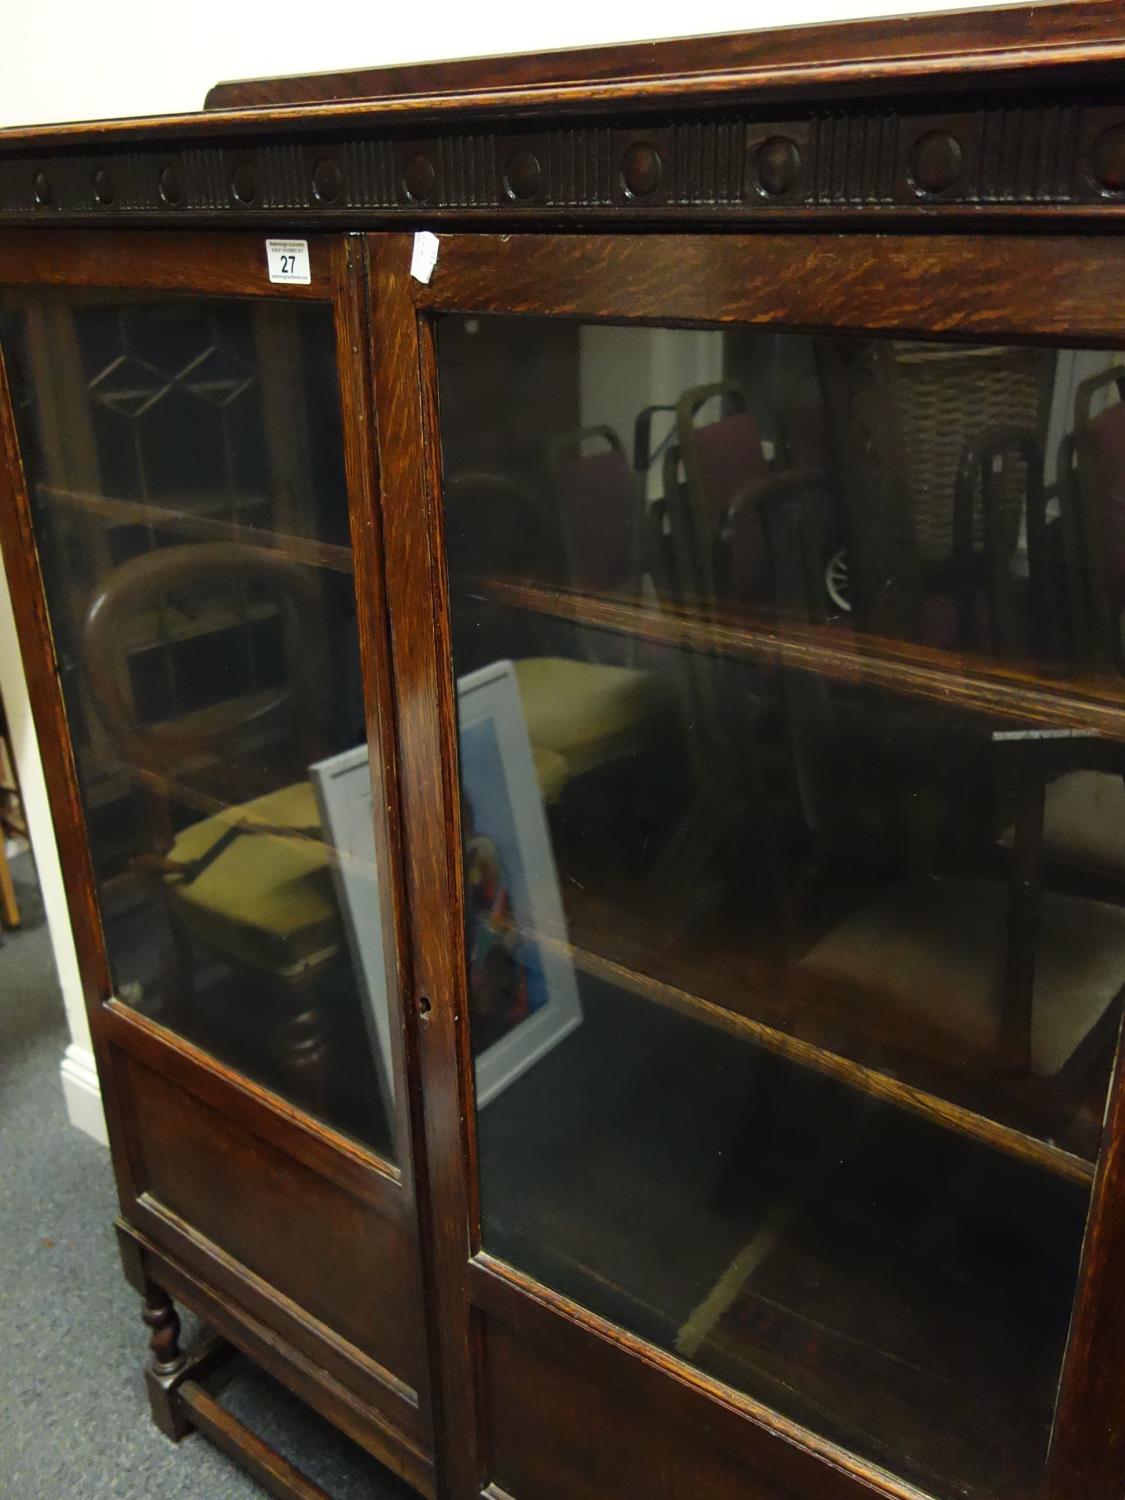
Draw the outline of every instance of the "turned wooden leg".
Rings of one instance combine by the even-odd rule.
[[[157,949],[159,961],[159,989],[151,1008],[154,1018],[180,1034],[184,1034],[192,1003],[194,986],[194,956],[191,942],[179,923],[170,898],[167,877],[158,870],[154,871],[142,858],[134,861],[133,868],[151,905],[153,919],[157,924]]]
[[[276,1035],[276,1044],[278,1061],[293,1100],[319,1113],[323,1111],[327,1102],[327,1050],[319,1010],[313,1002],[307,986],[285,986],[277,992],[278,1004],[282,1012]]]
[[[152,1283],[145,1288],[142,1316],[151,1333],[149,1344],[151,1356],[144,1372],[153,1419],[162,1432],[173,1441],[179,1441],[191,1431],[192,1427],[176,1394],[176,1388],[187,1368],[187,1359],[179,1344],[180,1321],[170,1298],[164,1290]]]
[[[1017,811],[1013,839],[1013,859],[1008,904],[1006,955],[1002,986],[1000,1064],[1024,1077],[1031,1071],[1034,997],[1039,915],[1042,897],[1042,865],[1045,815],[1046,773],[1044,766],[1030,752],[1019,770]]]

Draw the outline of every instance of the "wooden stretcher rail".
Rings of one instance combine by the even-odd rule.
[[[313,1482],[217,1401],[198,1382],[189,1380],[178,1386],[177,1396],[196,1428],[250,1473],[266,1492],[282,1500],[331,1500],[329,1493]]]

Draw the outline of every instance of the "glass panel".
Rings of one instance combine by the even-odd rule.
[[[0,322],[117,997],[383,1153],[392,1155],[387,976],[384,970],[331,308],[252,301],[81,296],[63,291],[6,297]]]
[[[1125,813],[1121,617],[1125,599],[1125,367],[1113,353],[719,330],[678,330],[443,315],[437,321],[446,529],[458,691],[471,1023],[476,1072],[483,1245],[494,1254],[868,1459],[941,1496],[1026,1497],[1039,1493],[1125,982]]]

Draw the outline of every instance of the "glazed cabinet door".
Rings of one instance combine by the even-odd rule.
[[[403,1078],[393,760],[382,598],[367,435],[362,269],[346,239],[315,238],[270,264],[259,236],[11,234],[0,251],[0,326],[7,388],[0,411],[10,474],[1,530],[46,757],[111,1127],[124,1215],[130,1229],[320,1372],[310,1396],[422,1487],[430,1486],[420,1291]]]
[[[416,974],[442,1393],[442,1454],[449,1494],[530,1500],[911,1495],[978,1500],[1118,1500],[1125,1482],[1122,1141],[1125,1095],[1116,1062],[1125,969],[1125,694],[1123,686],[1125,423],[1124,255],[1111,240],[849,236],[441,236],[432,276],[412,275],[410,237],[373,237],[373,356]]]

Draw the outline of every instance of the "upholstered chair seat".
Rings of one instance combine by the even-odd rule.
[[[186,867],[184,874],[169,878],[168,893],[184,926],[200,943],[259,970],[294,978],[305,968],[330,958],[343,941],[329,848],[323,838],[313,786],[302,781],[194,823],[179,834],[167,858],[172,864]],[[556,803],[571,776],[564,755],[538,746],[532,753],[543,802]]]
[[[565,756],[556,751],[540,746],[532,745],[534,769],[542,800],[546,806],[553,806],[559,801],[570,778],[570,771]]]
[[[941,1035],[970,1054],[990,1055],[999,1047],[1009,889],[1004,883],[969,877],[898,881],[833,929],[801,960],[797,970],[803,978],[838,990],[857,1006],[874,1005],[884,1015],[899,1015],[908,1026]],[[1036,965],[1031,1033],[1031,1071],[1046,1078],[1059,1073],[1107,1012],[1125,983],[1125,909],[1098,901],[1044,891],[1040,901],[1035,948]]]
[[[201,863],[199,874],[170,878],[167,891],[183,924],[195,939],[223,954],[270,973],[291,975],[331,955],[343,940],[328,848],[323,839],[313,786],[306,780],[205,818],[181,832],[167,857],[175,864]],[[234,828],[242,830],[208,861],[216,844]]]
[[[651,745],[657,725],[675,706],[669,683],[660,675],[630,668],[555,657],[530,657],[514,663],[529,737],[535,752],[549,751],[563,758],[571,779]]]
[[[1121,776],[1087,768],[1065,774],[1047,788],[1045,803],[1044,844],[1048,858],[1058,858],[1094,874],[1125,876],[1125,783]]]

